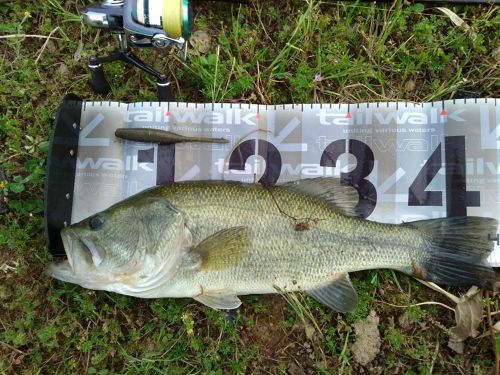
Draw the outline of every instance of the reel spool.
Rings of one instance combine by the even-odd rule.
[[[182,38],[186,39],[190,36],[191,20],[191,13],[190,5],[188,0],[137,0],[132,7],[132,19],[137,23],[147,27],[161,28],[169,38],[176,39]]]
[[[122,42],[129,43],[135,47],[149,47],[164,48],[172,44],[181,49],[185,46],[185,42],[190,37],[192,22],[192,8],[189,0],[107,0],[100,3],[88,6],[82,16],[83,22],[90,26],[108,30],[117,33],[122,33],[126,36]]]
[[[123,26],[126,32],[131,34],[131,42],[137,46],[141,43],[133,43],[145,38],[149,39],[153,47],[160,48],[164,48],[173,43],[181,50],[185,45],[185,41],[189,38],[192,24],[192,12],[189,0],[133,0],[124,2],[124,21]]]

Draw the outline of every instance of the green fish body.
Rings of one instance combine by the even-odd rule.
[[[342,312],[352,311],[356,307],[357,295],[349,280],[348,272],[380,268],[390,268],[424,279],[452,285],[474,285],[487,286],[494,280],[494,274],[486,259],[493,247],[487,233],[496,233],[497,223],[495,219],[472,217],[428,220],[397,225],[374,222],[357,217],[353,212],[358,198],[357,192],[331,178],[317,178],[271,187],[233,182],[183,182],[155,188],[128,199],[91,218],[63,230],[62,234],[69,260],[68,264],[54,265],[49,271],[54,277],[95,289],[103,289],[140,297],[190,297],[216,309],[231,309],[240,306],[239,295],[276,293],[278,288],[285,291],[304,291],[323,304]]]

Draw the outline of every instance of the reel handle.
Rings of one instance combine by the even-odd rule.
[[[91,77],[91,86],[94,91],[99,94],[105,94],[110,92],[111,88],[105,76],[102,64],[96,57],[90,57],[89,60],[88,67],[90,71]]]
[[[175,101],[172,91],[171,84],[165,77],[161,77],[156,83],[157,87],[157,93],[159,102],[170,102]]]

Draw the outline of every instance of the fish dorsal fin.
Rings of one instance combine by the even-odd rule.
[[[250,236],[250,230],[246,227],[233,227],[231,228],[222,230],[203,240],[194,250],[201,258],[200,270],[205,271],[213,271],[225,269],[229,267],[236,266],[247,253],[250,248],[251,243]]]
[[[353,311],[357,305],[357,294],[351,282],[347,273],[338,275],[340,276],[332,282],[318,288],[311,289],[306,291],[307,294],[318,302],[329,307],[334,310],[344,313]]]
[[[203,304],[214,309],[220,309],[229,310],[238,308],[241,304],[241,301],[233,291],[229,289],[223,289],[207,292],[203,292],[199,295],[193,298]]]
[[[328,177],[320,177],[316,178],[304,179],[286,183],[283,186],[311,195],[318,197],[326,201],[337,210],[349,216],[359,216],[355,211],[355,207],[359,200],[358,192],[352,187],[347,185],[342,185],[340,178]]]

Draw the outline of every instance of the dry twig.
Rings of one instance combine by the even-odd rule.
[[[494,331],[493,326],[491,315],[491,309],[489,301],[490,293],[489,291],[486,291],[486,296],[488,297],[487,310],[487,315],[491,338],[492,340],[493,350],[495,354],[495,375],[500,375],[500,355],[497,349],[496,340],[496,335]]]
[[[49,39],[61,39],[59,38],[53,37],[51,36],[52,32],[49,36],[42,35],[28,34],[14,34],[4,35],[0,35],[0,39],[20,38],[30,38]]]
[[[49,41],[54,33],[58,30],[59,30],[59,26],[57,26],[50,32],[46,40],[42,46],[38,55],[35,61],[35,64],[37,64],[43,53]]]

